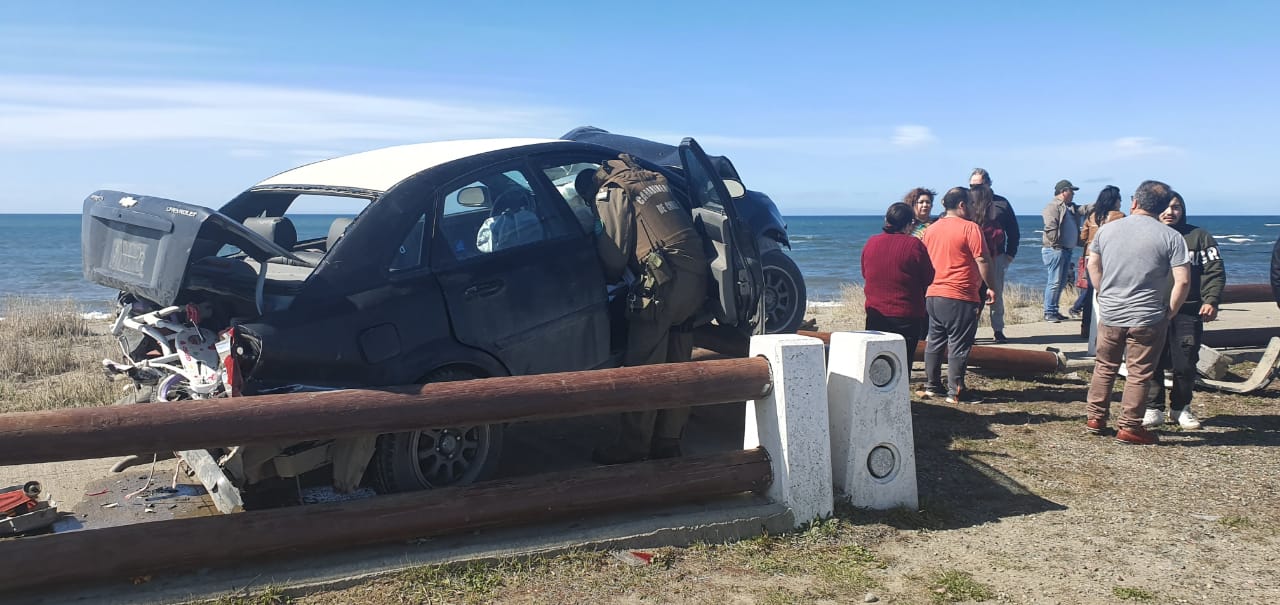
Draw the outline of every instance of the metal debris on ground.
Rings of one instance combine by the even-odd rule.
[[[39,500],[41,485],[36,481],[29,481],[22,485],[0,488],[0,536],[16,535],[45,529],[57,520],[59,514],[52,502]]]
[[[651,553],[640,551],[630,551],[621,550],[609,552],[611,556],[621,562],[629,566],[641,566],[650,564],[654,555]]]

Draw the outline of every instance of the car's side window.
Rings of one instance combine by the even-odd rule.
[[[440,230],[443,247],[447,247],[454,259],[460,260],[526,246],[565,235],[570,228],[561,214],[551,203],[558,203],[538,194],[523,171],[511,169],[481,176],[451,189],[444,195]]]
[[[593,177],[600,164],[591,162],[555,162],[550,165],[538,165],[542,170],[573,214],[580,228],[585,234],[594,230],[597,219],[594,208],[594,200],[585,199],[577,190],[581,183]]]
[[[422,266],[422,260],[424,239],[428,217],[423,213],[417,220],[393,257],[389,269],[393,272],[410,270]]]

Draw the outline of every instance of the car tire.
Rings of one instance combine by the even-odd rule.
[[[762,252],[761,259],[764,282],[764,302],[767,333],[795,333],[803,321],[806,310],[806,289],[803,276],[795,262],[779,248],[775,248]]]
[[[393,493],[467,484],[490,477],[497,468],[504,440],[504,426],[500,423],[494,424],[439,428],[379,435],[369,470],[375,489],[381,493]],[[476,374],[455,368],[446,368],[430,373],[423,383],[465,380],[477,378]]]

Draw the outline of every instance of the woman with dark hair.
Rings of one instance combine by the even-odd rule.
[[[918,238],[922,237],[924,230],[935,220],[931,215],[931,211],[936,192],[926,188],[917,187],[909,191],[904,197],[902,203],[908,206],[914,213],[914,222],[911,234]]]
[[[924,328],[926,320],[925,303],[925,291],[934,278],[934,270],[925,247],[919,239],[910,235],[917,215],[907,203],[894,203],[887,209],[882,233],[869,238],[861,253],[861,267],[865,288],[866,329],[901,334],[906,341],[908,366]]]
[[[1080,241],[1082,249],[1081,267],[1086,266],[1089,253],[1089,246],[1102,224],[1126,217],[1119,209],[1121,198],[1119,187],[1108,185],[1100,192],[1091,212],[1086,219],[1080,233]],[[1081,337],[1088,339],[1093,315],[1092,300],[1094,289],[1087,271],[1081,271],[1077,281],[1078,286],[1081,280],[1087,285],[1082,290],[1080,296],[1068,312],[1073,316],[1082,315],[1081,328]]]

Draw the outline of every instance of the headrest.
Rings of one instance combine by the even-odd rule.
[[[596,169],[586,169],[578,173],[575,179],[574,186],[575,190],[585,203],[590,204],[594,203],[594,200],[598,187],[595,180]]]
[[[285,217],[251,217],[245,219],[244,224],[247,228],[287,250],[291,250],[297,243],[297,232],[291,220]]]
[[[528,207],[532,205],[532,200],[527,191],[520,187],[517,187],[507,190],[498,195],[494,202],[491,214],[493,216],[509,212],[514,212]]]
[[[326,243],[326,251],[330,251],[343,236],[354,219],[349,217],[341,217],[333,220],[328,231]]]

